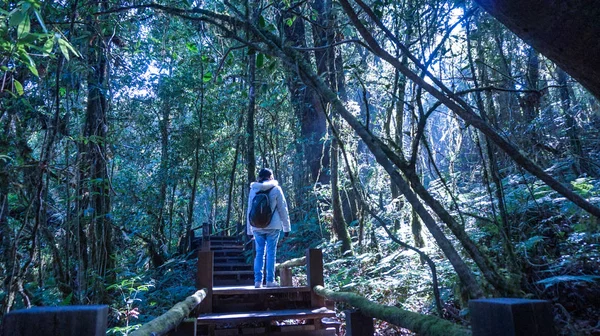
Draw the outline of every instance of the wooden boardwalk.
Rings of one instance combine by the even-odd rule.
[[[198,254],[197,288],[208,288],[208,296],[198,307],[194,325],[187,323],[187,327],[181,329],[181,334],[190,335],[189,328],[194,328],[196,336],[207,335],[284,335],[288,336],[299,335],[335,335],[340,324],[328,322],[327,318],[331,319],[336,316],[332,306],[326,307],[324,300],[311,291],[312,286],[323,283],[322,256],[320,250],[309,250],[307,258],[318,261],[312,265],[317,268],[308,270],[309,278],[307,286],[295,287],[291,286],[268,288],[254,288],[254,275],[250,252],[245,252],[243,243],[234,237],[218,236],[205,236]],[[172,335],[178,335],[177,331]]]

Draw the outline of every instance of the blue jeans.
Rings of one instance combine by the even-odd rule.
[[[263,283],[263,269],[265,265],[265,256],[266,258],[266,282],[273,282],[275,278],[275,266],[277,243],[281,230],[277,229],[271,230],[263,230],[262,232],[254,231],[256,256],[254,262],[254,274],[255,282]]]

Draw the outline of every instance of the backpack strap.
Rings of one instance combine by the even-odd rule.
[[[258,195],[259,193],[268,195],[269,194],[271,190],[275,188],[275,186],[272,187],[268,189],[257,192]],[[273,210],[271,215],[273,215],[275,212],[277,208],[277,203],[276,201],[276,205],[274,209]]]

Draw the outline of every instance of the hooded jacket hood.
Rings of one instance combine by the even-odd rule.
[[[270,188],[279,186],[278,181],[276,180],[267,180],[267,181],[260,183],[262,182],[253,182],[250,184],[250,188],[253,189],[255,189],[257,191],[261,191],[266,190]]]

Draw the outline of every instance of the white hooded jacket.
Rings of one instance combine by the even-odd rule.
[[[287,203],[281,188],[276,180],[268,180],[261,183],[259,182],[254,182],[250,184],[250,190],[248,200],[248,209],[246,218],[247,220],[247,234],[252,236],[254,231],[259,232],[263,230],[279,229],[286,233],[291,231]],[[251,205],[254,197],[258,191],[266,190],[272,187],[274,188],[268,194],[272,212],[275,208],[270,224],[264,228],[258,228],[252,227],[248,219]]]

